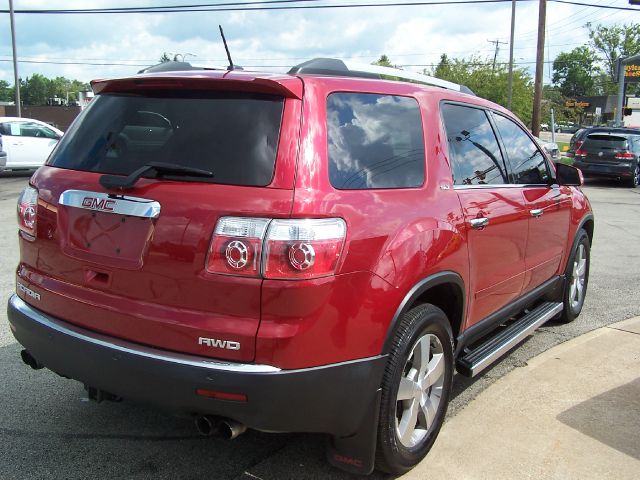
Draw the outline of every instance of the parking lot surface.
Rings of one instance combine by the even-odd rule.
[[[232,441],[199,437],[191,420],[148,406],[129,402],[96,404],[88,401],[81,384],[61,378],[46,370],[34,371],[25,366],[19,358],[20,346],[13,340],[4,311],[0,319],[0,479],[150,478],[271,479],[294,478],[307,479],[352,478],[324,463],[323,436],[299,434],[270,434],[251,431]],[[592,203],[596,218],[589,289],[583,312],[577,321],[569,325],[547,324],[493,367],[475,379],[455,377],[454,393],[449,412],[449,420],[490,385],[515,368],[526,366],[527,361],[554,346],[597,328],[640,314],[640,252],[638,245],[640,234],[640,189],[631,190],[611,182],[589,182],[584,188]],[[18,259],[18,246],[15,222],[17,196],[28,181],[28,175],[11,174],[0,177],[0,240],[3,250],[0,260],[0,297],[4,303],[14,289],[14,272]],[[372,479],[386,478],[376,472]]]

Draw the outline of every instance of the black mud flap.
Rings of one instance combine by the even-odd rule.
[[[347,437],[342,437],[330,436],[327,445],[327,457],[330,464],[347,472],[355,474],[368,475],[374,470],[375,462],[377,434],[381,396],[381,389],[378,389],[373,400],[369,406],[359,430],[354,435]]]

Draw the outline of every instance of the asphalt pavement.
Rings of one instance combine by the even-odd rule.
[[[0,313],[0,479],[84,479],[88,478],[221,479],[329,479],[354,478],[327,465],[324,460],[324,439],[321,435],[299,434],[270,434],[251,431],[232,441],[199,437],[190,420],[153,407],[129,402],[96,404],[88,401],[80,383],[63,379],[46,370],[34,371],[23,365],[19,357],[20,348],[10,334],[5,313]],[[510,372],[526,371],[527,365],[535,357],[555,346],[585,333],[640,314],[639,290],[640,278],[640,189],[631,190],[610,182],[590,182],[583,188],[592,202],[596,218],[589,289],[583,312],[577,321],[569,325],[547,324],[491,368],[474,379],[457,376],[454,381],[454,393],[443,435],[478,402],[482,402],[485,390]],[[18,246],[15,221],[17,194],[27,184],[28,176],[11,175],[0,177],[0,240],[3,250],[0,260],[0,297],[5,301],[14,289],[14,272],[18,259]],[[473,420],[480,432],[495,435],[493,422],[478,414]],[[462,478],[481,478],[460,470],[460,465],[452,465],[449,471],[445,463],[442,472]],[[482,444],[485,440],[481,433],[473,440]],[[529,461],[539,453],[531,448]],[[370,479],[386,478],[375,472]],[[532,375],[530,382],[539,381]],[[564,478],[561,473],[553,478]]]

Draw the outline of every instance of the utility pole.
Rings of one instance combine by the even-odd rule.
[[[502,42],[497,39],[493,40],[486,40],[490,43],[495,44],[495,50],[493,62],[492,73],[496,72],[495,71],[497,57],[499,50],[499,45],[502,44],[507,44],[507,42]]]
[[[541,112],[542,90],[543,84],[544,62],[545,31],[546,11],[546,0],[539,0],[539,15],[536,64],[534,91],[534,100],[532,116],[532,132],[534,136],[539,136]]]
[[[507,108],[510,111],[512,107],[513,80],[513,68],[514,46],[515,19],[516,7],[516,0],[512,0],[511,19],[510,42],[509,41],[510,47],[509,65],[508,78],[508,85]],[[495,65],[495,59],[494,62]]]
[[[11,33],[12,39],[13,59],[14,75],[14,85],[16,109],[16,116],[21,118],[21,110],[20,87],[17,60],[16,44],[14,15],[13,0],[9,0],[10,14]]]

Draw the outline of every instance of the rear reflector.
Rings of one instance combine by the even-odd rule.
[[[32,241],[36,239],[37,215],[38,191],[34,188],[28,185],[22,192],[18,200],[17,210],[19,231],[22,237],[27,240]]]
[[[207,389],[197,389],[196,392],[197,395],[216,399],[232,401],[247,402],[247,395],[234,393],[216,391]]]

